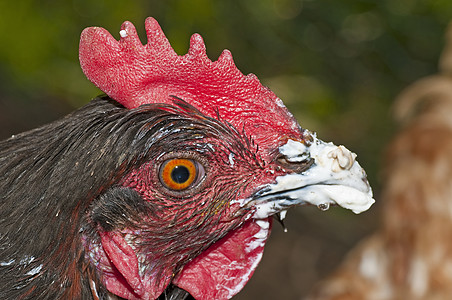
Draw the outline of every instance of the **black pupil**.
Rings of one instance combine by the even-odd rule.
[[[171,173],[171,177],[173,181],[179,184],[185,183],[188,179],[189,179],[190,175],[188,168],[184,166],[175,166]]]

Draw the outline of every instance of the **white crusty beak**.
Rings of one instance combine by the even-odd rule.
[[[311,137],[312,141],[304,142],[290,140],[278,149],[280,153],[288,163],[297,163],[310,162],[310,167],[300,173],[293,173],[276,177],[276,183],[267,186],[255,195],[250,202],[256,207],[255,218],[259,219],[264,218],[276,213],[284,212],[289,208],[297,205],[310,204],[318,206],[321,210],[327,210],[331,204],[336,204],[344,208],[349,209],[356,213],[360,213],[368,209],[375,201],[372,197],[372,190],[367,180],[365,172],[355,159],[356,155],[344,147],[321,141],[313,134],[306,132],[306,136]]]

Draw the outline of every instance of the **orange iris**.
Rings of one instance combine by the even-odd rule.
[[[192,160],[188,159],[183,159],[177,158],[167,161],[162,167],[160,173],[160,177],[162,182],[169,188],[177,191],[185,189],[189,187],[193,183],[196,178],[197,173],[197,169],[195,164]]]

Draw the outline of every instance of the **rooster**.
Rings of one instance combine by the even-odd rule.
[[[384,206],[382,223],[379,230],[352,250],[342,265],[328,278],[317,286],[307,299],[318,300],[366,299],[372,300],[427,299],[452,299],[452,248],[449,240],[452,233],[452,126],[451,118],[452,106],[452,24],[448,36],[448,42],[440,60],[441,73],[419,80],[402,92],[396,101],[395,110],[397,118],[405,124],[402,130],[389,146],[386,155],[385,184],[381,202]]]
[[[225,50],[215,63],[207,58],[203,39],[197,33],[191,37],[189,52],[181,57],[174,52],[156,20],[149,18],[145,22],[148,44],[142,45],[132,24],[127,21],[121,26],[119,42],[101,27],[86,28],[81,35],[79,57],[84,74],[106,94],[60,120],[25,133],[15,135],[0,143],[0,287],[0,299],[183,299],[191,296],[197,299],[228,299],[238,293],[252,275],[260,260],[270,231],[273,216],[283,219],[287,210],[295,205],[312,204],[324,209],[333,203],[358,213],[368,209],[374,201],[364,171],[355,160],[356,155],[345,148],[321,141],[311,132],[301,128],[280,100],[252,74],[245,76],[236,68],[230,52]]]

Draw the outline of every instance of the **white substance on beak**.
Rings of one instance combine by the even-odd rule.
[[[372,191],[367,181],[365,172],[355,159],[356,155],[343,146],[336,146],[331,143],[326,143],[311,135],[314,141],[307,145],[301,142],[290,140],[278,149],[288,162],[299,163],[313,159],[313,165],[303,172],[277,176],[275,184],[270,184],[267,190],[253,201],[256,209],[254,217],[259,219],[264,218],[276,213],[285,211],[292,206],[309,203],[325,210],[332,204],[337,204],[356,213],[360,213],[368,209],[375,201],[372,197]]]
[[[256,210],[253,216],[254,218],[259,219],[264,219],[280,211],[280,207],[275,204],[277,203],[271,202],[266,202],[264,203],[260,203],[256,205]]]
[[[250,242],[248,243],[246,248],[245,249],[246,252],[249,253],[259,247],[264,247],[269,233],[269,222],[266,220],[258,220],[255,222],[259,225],[260,229],[256,234],[253,235],[254,239]],[[256,222],[261,222],[259,223]]]
[[[279,216],[281,221],[283,221],[285,218],[287,214],[287,210],[282,210],[284,211],[281,211]]]
[[[351,152],[343,146],[341,145],[335,149],[328,153],[328,158],[333,160],[332,167],[333,172],[339,172],[342,170],[346,170],[350,169],[353,165],[355,161],[357,155],[356,154]]]
[[[257,220],[255,221],[257,225],[258,225],[263,229],[269,230],[267,229],[269,229],[269,222],[266,220]]]
[[[120,30],[120,32],[119,33],[122,38],[126,38],[128,35],[126,30]]]

